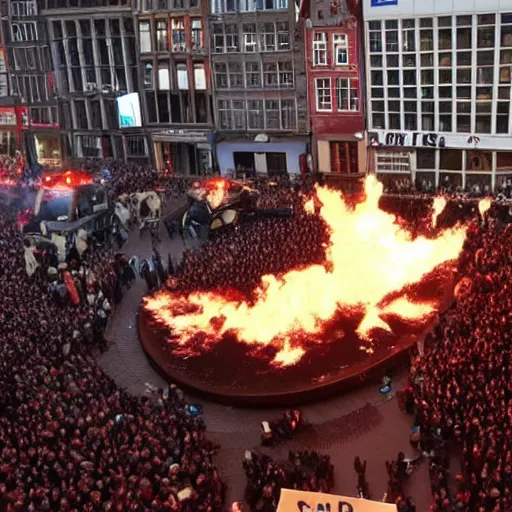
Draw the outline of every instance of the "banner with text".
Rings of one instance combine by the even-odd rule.
[[[280,500],[278,505],[277,512],[396,512],[396,505],[356,498],[319,493],[282,489]]]

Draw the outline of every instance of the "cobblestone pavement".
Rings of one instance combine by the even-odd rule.
[[[396,457],[399,450],[411,455],[408,439],[412,420],[400,412],[393,397],[380,394],[377,386],[371,385],[322,402],[305,405],[302,409],[305,417],[312,425],[311,429],[303,433],[292,443],[287,443],[268,453],[277,459],[286,457],[289,449],[302,449],[306,447],[330,454],[335,467],[336,483],[332,492],[354,496],[356,491],[356,476],[352,466],[355,455],[368,460],[367,478],[374,499],[381,499],[386,487],[385,461]],[[165,385],[165,381],[149,364],[138,340],[136,321],[136,314],[142,297],[146,291],[145,282],[139,279],[126,295],[110,319],[107,335],[109,346],[108,351],[98,357],[98,362],[117,383],[134,394],[151,393],[157,388]],[[245,481],[241,463],[245,449],[259,449],[260,421],[278,416],[280,410],[262,410],[233,408],[201,400],[191,397],[192,402],[202,404],[210,438],[222,445],[216,461],[228,485],[227,503],[242,498]],[[410,487],[419,511],[428,511],[429,499],[428,472],[425,463],[411,476]],[[146,233],[141,237],[138,232],[133,232],[123,248],[123,252],[145,258],[151,254],[150,236]],[[181,240],[171,240],[160,225],[161,243],[159,248],[163,261],[170,253],[174,262],[178,262],[184,248]],[[406,376],[404,372],[393,379],[394,388],[398,389],[405,381]],[[168,204],[168,209],[181,205],[179,201]]]

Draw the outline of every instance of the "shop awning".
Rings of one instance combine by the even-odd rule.
[[[161,132],[153,133],[151,136],[153,142],[176,143],[186,143],[190,144],[209,143],[212,137],[212,132],[203,132],[183,130],[168,130]]]

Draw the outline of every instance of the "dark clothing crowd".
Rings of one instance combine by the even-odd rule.
[[[104,373],[92,356],[94,349],[104,347],[103,331],[108,317],[123,290],[134,278],[125,262],[104,247],[98,248],[91,242],[84,254],[71,256],[67,262],[50,272],[42,254],[34,253],[38,264],[31,278],[27,274],[24,258],[26,241],[16,225],[16,212],[3,208],[0,212],[0,340],[0,510],[26,512],[65,511],[156,511],[219,512],[223,509],[224,486],[212,461],[216,448],[205,436],[205,426],[201,417],[189,414],[182,392],[173,385],[150,396],[136,397],[117,387],[113,380]],[[140,189],[147,188],[147,171],[128,170],[129,177],[116,176],[113,172],[115,193],[124,192],[124,186]],[[78,293],[77,302],[73,302],[62,280],[63,272],[69,272]]]

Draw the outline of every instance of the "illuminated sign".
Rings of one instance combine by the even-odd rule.
[[[398,5],[398,0],[371,0],[371,6],[374,7],[378,7],[394,5]]]
[[[138,93],[131,93],[117,98],[117,102],[119,119],[119,124],[121,128],[138,127],[142,127],[141,109],[139,95]]]

